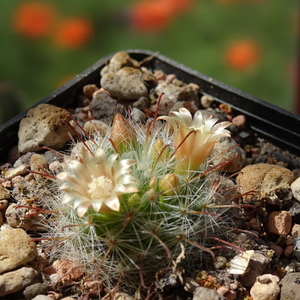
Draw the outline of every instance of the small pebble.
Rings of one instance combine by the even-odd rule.
[[[115,73],[109,73],[104,75],[101,79],[101,86],[111,94],[113,98],[125,100],[138,100],[140,97],[148,95],[148,91],[146,86],[143,80],[143,73],[138,69],[125,66]]]
[[[293,174],[294,174],[295,180],[299,177],[300,177],[300,168],[295,168],[297,169],[292,170]]]
[[[269,248],[275,251],[274,254],[276,257],[280,257],[282,255],[283,251],[282,247],[279,246],[275,244],[272,244],[268,247],[271,247]]]
[[[188,86],[191,87],[194,92],[199,93],[200,93],[201,89],[200,86],[194,83],[189,83]]]
[[[253,300],[276,300],[280,292],[279,282],[279,278],[276,276],[269,274],[266,274],[259,276],[250,291],[250,295],[252,296]]]
[[[21,181],[24,179],[22,176],[18,175],[19,176],[14,176],[16,177],[12,178],[11,182],[14,187]]]
[[[141,111],[145,111],[148,107],[149,109],[149,103],[150,105],[148,98],[146,97],[140,97],[137,101],[133,102],[132,107],[135,107],[141,110]]]
[[[36,283],[31,285],[30,285],[25,288],[23,292],[23,294],[27,300],[31,300],[32,299],[38,295],[42,294],[46,296],[49,290],[49,286],[47,284],[41,283]]]
[[[268,215],[267,221],[267,225],[266,226],[268,230],[268,232],[273,233],[279,235],[286,235],[290,233],[292,225],[292,219],[291,214],[287,211],[271,211]]]
[[[14,270],[0,274],[0,297],[11,294],[15,293],[23,289],[27,286],[31,284],[36,276],[38,275],[38,271],[37,271],[31,267],[26,266],[24,266]]]
[[[2,186],[1,184],[0,187],[0,200],[9,199],[10,197],[10,191]]]
[[[250,227],[254,230],[259,230],[261,227],[261,225],[259,221],[255,216],[254,218],[252,218],[249,222]]]
[[[63,164],[58,161],[55,161],[49,164],[49,171],[53,174],[57,174],[62,171],[63,167]]]
[[[300,201],[300,177],[299,177],[294,181],[292,182],[291,187],[292,193],[295,199],[298,199],[296,200]]]
[[[16,168],[12,168],[6,171],[4,174],[5,179],[11,180],[14,177],[18,175],[26,175],[24,174],[28,173],[27,166],[23,164]]]
[[[291,233],[292,237],[295,239],[299,237],[300,237],[300,224],[294,224],[292,228]]]
[[[300,260],[300,238],[296,238],[293,240],[293,252],[297,259]],[[292,246],[288,246],[291,247],[292,247]]]
[[[287,235],[286,240],[286,244],[287,246],[292,245],[293,241],[293,237],[291,235]]]
[[[100,91],[92,100],[90,104],[90,109],[92,114],[95,119],[99,120],[103,118],[112,118],[115,114],[117,110],[118,102],[118,101],[109,96],[106,91]]]
[[[99,88],[94,84],[87,84],[89,85],[85,85],[83,88],[83,93],[87,98],[92,99],[93,95],[93,93],[97,91]]]
[[[173,80],[176,79],[176,75],[174,74],[168,74],[166,77],[166,82],[168,83],[172,83]]]
[[[155,70],[154,75],[154,76],[157,81],[162,80],[166,80],[166,74],[161,70]]]
[[[284,251],[284,256],[287,257],[293,254],[294,250],[294,246],[292,245],[289,246],[288,245]]]
[[[246,127],[246,117],[243,115],[239,115],[235,117],[232,120],[232,124],[233,124],[241,131],[245,129]]]
[[[227,286],[221,286],[221,287],[217,289],[217,291],[220,295],[224,296],[229,290],[229,287]]]
[[[215,145],[214,149],[211,155],[212,159],[213,157],[212,164],[215,166],[226,161],[230,162],[222,167],[222,169],[225,172],[233,173],[241,170],[245,166],[246,160],[246,154],[244,150],[240,146],[236,145],[236,143],[234,139],[230,137],[221,137]]]
[[[184,288],[187,292],[192,293],[195,291],[198,286],[199,288],[199,285],[193,278],[189,277],[185,277],[184,280]]]
[[[300,275],[299,271],[294,273],[290,273],[286,274],[280,282],[281,290],[280,300],[299,300],[300,298],[299,287],[300,289]]]
[[[131,112],[131,117],[133,122],[138,123],[142,123],[144,122],[146,117],[145,118],[145,113],[144,113],[139,109],[135,107],[134,106]]]
[[[7,208],[8,206],[8,201],[6,199],[2,199],[1,201],[0,199],[0,211],[4,212]]]
[[[87,133],[92,135],[96,133],[97,133],[101,136],[106,136],[110,129],[110,126],[103,122],[99,120],[90,120],[85,123],[83,128]]]
[[[12,182],[10,180],[6,180],[2,179],[5,180],[1,183],[4,188],[11,188],[12,186]]]
[[[227,259],[225,257],[221,256],[216,256],[213,260],[213,264],[216,269],[222,269],[226,267]]]
[[[208,95],[205,95],[201,97],[201,104],[204,108],[208,108],[211,107],[212,102],[213,104],[214,99],[213,97]]]
[[[247,234],[243,233],[240,233],[237,238],[238,238],[238,240],[242,242],[247,240]]]
[[[53,300],[53,298],[45,295],[38,295],[33,298],[30,300]]]
[[[224,296],[220,295],[217,291],[204,287],[200,286],[199,288],[198,286],[193,294],[193,300],[202,300],[206,299],[213,300],[227,300]]]

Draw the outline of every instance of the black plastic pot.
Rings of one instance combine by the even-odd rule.
[[[247,118],[250,128],[260,136],[266,138],[274,144],[295,154],[300,156],[300,116],[297,115],[252,96],[189,68],[170,59],[162,55],[156,55],[153,51],[133,49],[134,50],[126,50],[132,58],[141,61],[150,55],[155,57],[147,62],[145,66],[154,70],[159,68],[168,74],[173,73],[181,80],[187,83],[192,82],[198,84],[201,88],[201,92],[213,96],[218,103],[225,103],[230,105],[237,114],[244,114]],[[31,107],[31,108],[43,103],[47,103],[63,107],[71,107],[74,105],[78,95],[81,94],[83,86],[87,84],[97,84],[99,87],[100,77],[100,71],[114,54],[113,53],[101,59],[89,68],[61,87]],[[28,109],[4,124],[0,128],[0,153],[1,161],[5,160],[7,152],[12,146],[17,144],[19,123],[22,118],[26,116]]]

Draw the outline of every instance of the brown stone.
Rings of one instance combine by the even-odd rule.
[[[276,200],[277,201],[283,200],[277,197],[276,193],[280,193],[282,198],[283,196],[291,200],[291,192],[290,186],[294,179],[294,175],[290,170],[280,166],[261,163],[257,164],[249,165],[243,168],[239,174],[236,179],[237,184],[241,186],[241,194],[252,193],[243,196],[243,201],[252,201],[265,199],[271,203],[269,204],[276,204]]]
[[[35,243],[31,242],[31,238],[23,229],[17,228],[19,229],[4,229],[0,231],[0,274],[6,271],[14,269],[24,264],[33,260],[36,256],[37,252]]]
[[[290,233],[292,226],[292,218],[289,212],[287,211],[273,211],[268,214],[266,229],[267,227],[268,232],[273,233],[279,235],[286,235]]]
[[[293,228],[292,229],[291,234],[294,239],[300,237],[300,224],[294,224]]]
[[[70,113],[66,110],[50,104],[41,104],[36,107],[29,110],[26,117],[21,120],[18,135],[19,139],[19,143],[18,145],[20,152],[25,153],[32,151],[38,151],[44,146],[56,149],[61,149],[70,138],[69,133],[73,135],[74,134],[68,125],[64,121],[68,120],[68,116]]]

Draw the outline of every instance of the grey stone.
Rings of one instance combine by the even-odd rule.
[[[131,116],[130,114],[132,121],[133,119],[133,122],[137,123],[141,123],[145,121],[145,115],[140,109],[133,107],[132,111],[131,112]]]
[[[24,154],[18,158],[15,162],[13,166],[15,168],[19,167],[21,165],[30,165],[30,160],[31,156],[35,153],[33,152],[26,152],[28,153]]]
[[[291,187],[291,188],[294,198],[298,200],[299,202],[300,200],[300,177],[299,177],[294,181],[292,182]]]
[[[251,257],[248,267],[249,269],[246,273],[239,277],[239,280],[244,287],[252,287],[255,282],[257,277],[261,275],[266,267],[270,260],[270,257],[267,257],[262,253],[258,251],[254,251],[254,253]]]
[[[193,300],[226,300],[226,298],[218,293],[217,291],[203,287],[202,288],[201,286],[196,288],[194,293],[193,294]]]
[[[141,97],[148,95],[148,91],[143,79],[144,76],[141,70],[130,67],[125,67],[114,73],[109,73],[105,75],[101,78],[101,86],[110,93],[113,97],[117,99],[128,100],[137,100]]]
[[[177,101],[181,101],[186,102],[184,101],[192,102],[192,101],[197,105],[195,106],[199,106],[200,100],[198,96],[197,92],[195,92],[191,86],[186,85],[182,86],[178,86],[172,83],[168,83],[165,81],[159,83],[155,89],[158,94],[165,93],[169,100],[176,104]]]
[[[116,100],[109,96],[107,92],[103,91],[99,91],[96,95],[92,100],[90,104],[90,110],[94,118],[97,120],[109,118],[113,118],[117,111],[117,106],[118,104],[117,100]]]
[[[37,223],[41,221],[42,218],[41,215],[37,215],[30,217],[32,218],[27,218],[28,215],[37,212],[27,207],[21,207],[17,208],[18,204],[14,203],[10,204],[12,205],[9,205],[5,213],[7,224],[13,228],[22,228],[26,230],[44,230],[46,229],[42,225],[38,226]]]
[[[107,135],[110,129],[110,126],[107,124],[99,120],[90,120],[85,123],[83,128],[88,134],[93,135],[96,133],[103,137]]]
[[[293,252],[297,259],[300,260],[300,237],[297,238],[296,237],[293,241],[293,243],[294,249],[293,247]]]
[[[149,108],[149,99],[146,97],[142,97],[140,98],[132,104],[132,106],[137,108],[141,110],[141,111],[145,111],[145,109]]]
[[[300,275],[299,271],[294,273],[290,273],[286,274],[280,282],[279,285],[281,288],[280,300],[300,300]]]
[[[219,164],[227,161],[231,161],[230,163],[223,166],[222,170],[226,172],[232,173],[240,171],[245,165],[246,161],[246,154],[244,150],[240,146],[236,145],[236,143],[234,139],[230,137],[221,137],[215,145],[213,151],[211,155],[213,165],[215,166]]]
[[[53,300],[53,298],[51,297],[49,297],[45,295],[37,295],[37,296],[31,299],[32,300]]]
[[[119,51],[121,52],[117,52],[110,60],[108,65],[104,67],[101,71],[101,76],[104,76],[109,73],[115,73],[125,66],[134,67],[139,67],[139,63],[135,60],[131,58],[129,54],[123,51]]]
[[[49,286],[43,283],[36,283],[31,285],[30,285],[25,288],[23,292],[23,294],[27,300],[31,300],[32,299],[36,296],[41,294],[46,296],[49,290]]]
[[[38,271],[37,271],[31,267],[21,267],[21,268],[8,272],[5,273],[0,275],[0,297],[17,292],[21,290],[27,286],[31,284],[34,279],[38,274]]]

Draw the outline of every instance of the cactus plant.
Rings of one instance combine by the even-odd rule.
[[[221,177],[209,168],[208,158],[218,137],[231,135],[225,128],[231,123],[223,122],[216,124],[217,119],[202,116],[201,112],[197,112],[193,118],[188,110],[180,108],[179,112],[173,112],[167,117],[161,117],[143,125],[131,122],[120,115],[116,115],[110,132],[104,137],[96,133],[93,137],[75,145],[71,154],[65,157],[63,171],[56,176],[55,185],[58,189],[52,203],[47,203],[53,217],[49,231],[43,235],[48,242],[48,254],[56,259],[70,257],[84,268],[84,272],[107,282],[116,283],[121,277],[124,284],[130,285],[137,277],[143,286],[150,284],[155,273],[164,268],[169,267],[182,251],[183,246],[186,255],[203,251],[213,254],[206,242],[207,235],[216,234],[223,219],[219,217],[229,208],[227,204],[231,201],[216,193],[216,185]]]

